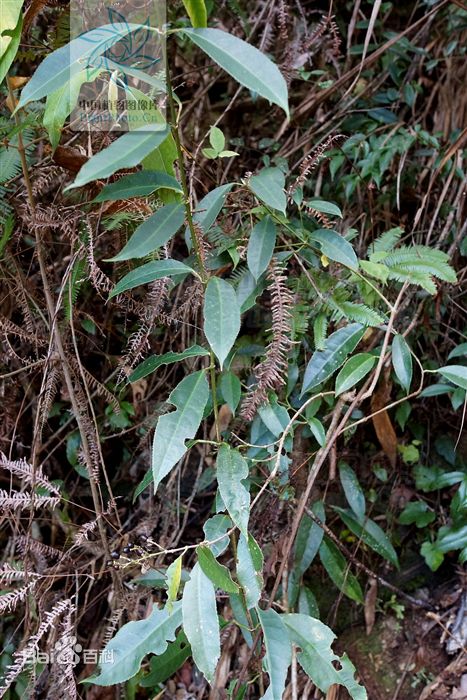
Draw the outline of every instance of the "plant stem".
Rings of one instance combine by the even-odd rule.
[[[207,275],[200,246],[193,219],[187,182],[186,172],[178,125],[170,73],[168,65],[167,55],[165,51],[167,95],[171,122],[170,127],[175,142],[177,153],[177,159],[183,193],[186,216],[187,222],[198,263],[203,284],[207,284]]]

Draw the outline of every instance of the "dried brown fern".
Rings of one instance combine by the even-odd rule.
[[[270,266],[268,276],[269,281],[268,290],[271,296],[272,324],[272,338],[265,351],[265,358],[254,370],[256,384],[251,387],[242,407],[241,414],[245,420],[252,420],[258,407],[267,401],[267,394],[269,390],[277,389],[286,382],[287,356],[292,344],[290,337],[291,329],[291,310],[293,303],[293,296],[286,284],[285,267],[275,260]]]

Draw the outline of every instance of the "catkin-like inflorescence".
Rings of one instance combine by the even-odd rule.
[[[287,356],[292,344],[291,337],[291,311],[294,299],[292,294],[286,285],[286,277],[284,273],[284,266],[275,260],[270,267],[268,276],[269,282],[268,290],[271,296],[272,326],[272,338],[265,351],[265,359],[253,370],[257,382],[251,388],[243,404],[241,415],[246,420],[252,420],[258,407],[267,401],[267,394],[269,390],[277,389],[285,383],[287,370]]]

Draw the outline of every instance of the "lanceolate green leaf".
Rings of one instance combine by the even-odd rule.
[[[325,349],[314,353],[305,371],[302,394],[327,380],[345,361],[348,354],[353,351],[362,337],[365,331],[364,327],[360,324],[354,323],[344,327],[336,331],[327,338],[325,342]]]
[[[156,685],[164,682],[174,674],[183,664],[191,654],[191,648],[184,632],[180,631],[177,635],[176,640],[168,645],[167,650],[161,655],[156,657],[152,657],[150,661],[150,672],[138,681],[141,687],[152,688]]]
[[[331,629],[317,619],[301,614],[286,614],[281,616],[289,632],[290,638],[301,650],[296,657],[305,672],[322,692],[326,693],[332,685],[337,684],[344,686],[354,700],[367,700],[367,692],[354,678],[355,668],[348,657],[344,655],[340,658],[334,653],[331,647],[335,636]]]
[[[198,563],[204,573],[212,582],[216,588],[219,588],[229,593],[235,594],[239,593],[239,586],[232,580],[230,572],[226,567],[222,565],[217,561],[209,547],[203,545],[197,546]]]
[[[115,286],[109,296],[111,298],[128,290],[164,277],[171,277],[178,276],[190,273],[196,275],[195,271],[183,263],[172,259],[149,262],[140,266],[123,277]]]
[[[134,382],[154,372],[160,366],[174,363],[189,358],[203,356],[209,356],[209,351],[206,349],[198,345],[194,345],[181,352],[169,352],[162,355],[155,355],[148,358],[138,365],[128,379],[129,383]]]
[[[153,150],[162,144],[167,137],[169,132],[166,126],[159,124],[149,124],[136,130],[128,132],[113,142],[106,148],[94,155],[80,170],[74,182],[65,189],[67,190],[80,187],[96,179],[103,179],[111,175],[120,169],[133,167],[140,164],[143,159]]]
[[[241,383],[238,377],[232,372],[228,371],[222,373],[219,384],[222,397],[234,414],[241,400]]]
[[[467,367],[462,365],[447,365],[449,366],[442,367],[437,370],[442,376],[458,386],[462,387],[463,389],[467,389]]]
[[[183,0],[183,3],[188,14],[192,25],[195,28],[202,28],[206,27],[207,23],[207,12],[204,0]]]
[[[394,338],[392,344],[392,362],[395,373],[405,391],[408,392],[411,384],[413,371],[412,362],[412,356],[408,345],[403,336],[398,334]]]
[[[263,697],[264,700],[282,700],[288,670],[292,657],[291,643],[281,615],[272,609],[264,610],[257,608],[258,617],[263,631],[264,643],[266,651],[263,664],[270,678],[270,684],[266,692]]]
[[[100,672],[95,676],[90,677],[85,680],[101,686],[118,684],[130,679],[138,672],[142,659],[148,654],[161,654],[166,651],[168,641],[175,640],[175,632],[182,622],[182,612],[180,603],[175,603],[170,614],[166,608],[161,610],[155,607],[149,617],[143,620],[130,622],[123,626],[106,646],[103,655],[104,660],[109,657],[109,661],[103,661],[100,665]]]
[[[250,176],[249,185],[251,189],[258,198],[268,206],[285,214],[286,206],[287,202],[284,188],[285,186],[285,175],[278,167],[270,167],[262,169],[257,175]]]
[[[310,241],[319,243],[321,251],[325,256],[331,260],[338,262],[354,270],[358,269],[358,260],[352,246],[345,238],[335,231],[328,229],[320,229],[309,234]]]
[[[184,29],[184,33],[211,58],[242,85],[279,106],[288,114],[288,94],[286,81],[275,64],[260,51],[239,38],[217,29]]]
[[[215,221],[225,202],[226,197],[233,187],[233,183],[229,183],[218,187],[213,190],[200,200],[193,215],[193,220],[195,224],[199,225],[203,232],[207,232]],[[185,235],[189,236],[188,228]]]
[[[246,537],[248,536],[248,528],[250,497],[247,489],[242,482],[242,481],[248,477],[249,471],[247,463],[238,450],[230,448],[227,444],[222,444],[219,450],[216,465],[216,472],[219,489],[222,499],[229,514],[235,524]]]
[[[70,81],[57,90],[50,94],[47,98],[43,121],[43,125],[47,130],[52,147],[54,150],[59,142],[63,125],[75,106],[78,98],[82,83],[90,79],[87,71],[81,71],[73,76]]]
[[[146,197],[160,189],[169,189],[177,192],[182,193],[182,189],[180,183],[173,177],[164,172],[145,170],[124,176],[115,182],[104,186],[100,193],[94,198],[93,202],[98,202],[124,200],[135,197]]]
[[[217,614],[215,589],[211,581],[203,572],[200,566],[196,564],[193,569],[189,580],[185,585],[182,601],[183,619],[183,627],[192,649],[193,660],[209,682],[213,680],[216,667],[220,654],[220,646],[219,623]]]
[[[323,537],[323,529],[316,523],[309,516],[305,514],[302,519],[296,538],[294,554],[294,564],[300,575],[303,575],[310,565],[315,557],[320,547]],[[325,511],[322,501],[316,501],[313,505],[312,510],[315,516],[323,523],[325,523]]]
[[[267,216],[256,224],[252,229],[248,245],[247,254],[247,259],[248,267],[256,280],[260,277],[262,273],[266,270],[272,257],[276,240],[276,228],[271,218]]]
[[[246,604],[249,609],[258,604],[261,594],[263,581],[262,576],[262,569],[263,563],[261,551],[253,537],[250,535],[247,540],[242,533],[238,541],[237,552],[237,577],[244,591]]]
[[[342,461],[339,465],[339,476],[347,501],[359,522],[363,521],[366,507],[364,494],[354,470],[349,465]]]
[[[348,563],[345,558],[333,542],[326,537],[324,537],[319,550],[320,558],[323,565],[331,579],[340,590],[351,599],[359,603],[363,603],[363,594],[359,582],[349,570]]]
[[[1,36],[0,31],[0,84],[2,83],[9,69],[15,58],[19,45],[22,31],[23,21],[21,13],[22,0],[10,0],[10,2],[3,0],[1,5],[2,17],[2,31],[9,30],[11,34]]]
[[[334,508],[349,529],[366,544],[384,558],[398,568],[399,567],[398,558],[393,546],[384,532],[374,521],[367,519],[361,523],[350,510],[340,508],[335,506]]]
[[[212,277],[207,284],[204,307],[204,331],[211,348],[218,359],[221,368],[236,339],[240,329],[240,309],[235,291],[229,283],[217,277]]]
[[[169,241],[182,226],[185,218],[185,208],[183,204],[179,203],[172,203],[164,206],[158,210],[139,226],[136,229],[128,242],[121,251],[117,255],[110,259],[112,261],[119,261],[143,257],[154,251]]]
[[[350,358],[344,365],[336,377],[336,383],[335,388],[337,396],[347,391],[364,378],[371,370],[374,366],[377,360],[376,356],[366,353],[359,353]]]
[[[152,452],[152,466],[155,491],[160,482],[164,478],[187,451],[186,440],[194,438],[201,422],[209,394],[209,389],[204,370],[201,370],[185,377],[170,394],[168,401],[176,407],[175,411],[162,415],[158,421],[154,437]]]
[[[104,53],[123,38],[132,32],[140,29],[142,25],[122,22],[102,26],[85,33],[73,40],[68,44],[48,55],[39,65],[31,79],[22,91],[18,109],[33,100],[38,100],[58,89],[66,83],[77,73],[87,66],[87,61],[91,56],[96,57]]]

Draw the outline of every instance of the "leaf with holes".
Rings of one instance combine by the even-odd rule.
[[[330,628],[317,619],[300,613],[283,614],[281,617],[288,630],[291,641],[299,647],[300,651],[297,655],[297,660],[305,672],[313,682],[323,693],[327,693],[333,685],[338,684],[345,687],[353,700],[367,700],[366,690],[354,679],[355,668],[347,656],[338,657],[330,647],[336,637]]]

